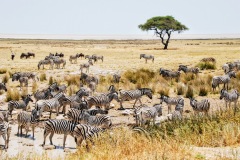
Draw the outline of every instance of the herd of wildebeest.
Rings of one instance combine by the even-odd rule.
[[[49,119],[44,122],[45,125],[43,135],[43,147],[45,144],[46,138],[49,134],[50,144],[53,145],[52,138],[54,134],[64,134],[63,145],[64,149],[67,135],[74,137],[77,145],[80,146],[82,141],[86,140],[86,147],[88,148],[89,141],[93,143],[92,137],[112,127],[111,115],[108,115],[109,110],[115,107],[110,103],[114,100],[118,102],[119,106],[118,110],[125,110],[122,102],[135,100],[132,111],[137,126],[144,127],[146,123],[152,121],[154,125],[157,117],[163,116],[162,112],[163,106],[163,101],[168,107],[168,115],[171,115],[171,120],[182,120],[182,116],[184,107],[184,98],[180,96],[170,97],[161,94],[159,103],[152,106],[148,106],[142,103],[141,98],[144,95],[151,99],[154,97],[151,88],[137,88],[133,90],[122,90],[117,91],[114,85],[121,82],[121,73],[113,74],[113,84],[109,86],[108,92],[102,93],[95,93],[99,80],[99,76],[88,74],[90,66],[100,60],[104,62],[104,57],[97,55],[86,55],[79,53],[68,57],[71,64],[77,64],[77,58],[84,58],[89,60],[85,63],[80,64],[79,69],[81,70],[80,79],[81,84],[77,92],[73,95],[67,95],[67,86],[54,83],[42,90],[38,90],[32,95],[23,95],[21,100],[17,101],[12,100],[8,102],[8,110],[0,110],[0,134],[5,141],[5,148],[7,149],[10,138],[11,126],[9,122],[13,114],[13,110],[17,109],[18,136],[22,136],[22,129],[25,128],[25,135],[27,138],[30,127],[32,130],[32,137],[34,140],[34,131],[40,121],[43,112],[50,112]],[[235,110],[239,94],[236,89],[228,92],[228,85],[232,78],[236,77],[236,72],[240,67],[240,61],[223,64],[224,75],[212,77],[212,89],[215,90],[222,83],[224,88],[220,90],[220,99],[224,99],[226,103],[230,105],[233,101]],[[59,53],[53,54],[51,53],[38,63],[38,69],[44,68],[45,65],[49,65],[49,69],[54,69],[54,64],[57,69],[64,68],[66,64],[63,53]],[[181,74],[181,70],[185,73],[201,74],[199,67],[189,67],[185,65],[180,65],[177,71],[173,71],[168,69],[160,68],[159,73],[163,78],[178,78]],[[208,98],[198,101],[194,98],[190,98],[190,104],[195,114],[204,113],[203,115],[208,116],[210,105]],[[19,81],[20,88],[28,86],[28,81],[31,79],[36,82],[38,76],[32,72],[17,72],[12,74],[12,81]],[[144,58],[146,63],[150,60],[154,61],[154,56],[151,55],[141,54],[139,59]],[[217,63],[213,57],[201,59],[201,63]],[[26,58],[35,57],[35,53],[21,53],[20,58]],[[53,110],[57,116],[61,113],[64,119],[51,119]],[[26,111],[30,102],[34,102],[34,108],[30,111]],[[8,89],[4,83],[0,83],[0,89],[7,91]],[[175,109],[173,112],[170,106],[175,105]],[[140,105],[135,104],[140,101]]]

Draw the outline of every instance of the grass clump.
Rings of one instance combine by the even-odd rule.
[[[177,95],[184,95],[185,91],[185,90],[184,86],[179,84],[177,87]]]
[[[54,77],[50,76],[49,81],[49,85],[52,85],[54,81],[53,82],[53,78]]]
[[[10,89],[12,88],[9,88],[6,94],[6,102],[8,102],[12,100],[17,100],[15,101],[19,100],[20,96],[19,92],[16,88]]]
[[[201,70],[208,69],[206,70],[211,69],[215,70],[216,68],[216,64],[215,63],[205,62],[201,62],[197,64],[197,68],[198,66]]]
[[[41,74],[40,75],[40,81],[44,81],[47,80],[46,75],[47,74],[43,73]]]
[[[188,98],[192,98],[194,96],[193,89],[191,86],[188,86],[188,89],[187,89],[185,97]]]
[[[199,96],[207,96],[208,94],[208,89],[204,86],[200,86],[199,91]]]
[[[0,74],[4,74],[7,73],[7,69],[5,68],[0,68]]]
[[[2,82],[4,83],[7,83],[9,81],[10,77],[9,73],[8,72],[5,74],[4,75],[2,78]]]
[[[159,93],[161,95],[169,96],[169,88],[167,87],[163,87],[160,89],[159,90],[157,93]]]
[[[78,86],[74,85],[70,85],[67,89],[67,91],[70,96],[75,94],[78,90]]]
[[[71,75],[64,77],[64,79],[67,83],[68,86],[73,85],[79,85],[80,83],[80,76],[74,75]]]

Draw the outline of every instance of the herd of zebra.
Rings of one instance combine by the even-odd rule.
[[[108,92],[95,94],[94,92],[99,81],[98,77],[81,72],[79,89],[75,94],[70,96],[66,94],[67,86],[54,83],[42,90],[38,90],[31,95],[22,96],[22,100],[16,101],[13,100],[8,102],[8,110],[0,110],[0,134],[5,141],[5,148],[8,148],[9,138],[11,131],[11,126],[8,121],[9,117],[12,117],[14,109],[23,110],[17,113],[18,130],[17,135],[22,136],[23,127],[26,132],[25,136],[28,137],[29,128],[31,127],[33,140],[35,129],[41,121],[44,112],[50,112],[48,120],[44,121],[43,146],[45,146],[46,138],[49,134],[50,144],[53,145],[52,139],[54,134],[63,134],[63,148],[65,148],[65,142],[68,135],[74,137],[77,145],[80,146],[85,139],[86,143],[87,149],[89,142],[93,143],[93,137],[113,126],[111,116],[107,114],[113,107],[110,103],[114,100],[120,104],[118,110],[124,110],[123,102],[128,101],[134,101],[133,108],[133,116],[135,117],[136,125],[144,127],[146,123],[152,121],[154,125],[157,118],[163,115],[163,102],[168,106],[168,114],[172,114],[172,119],[176,119],[181,120],[183,115],[184,107],[184,98],[180,96],[178,97],[169,97],[165,95],[160,95],[160,102],[150,107],[142,103],[141,98],[146,95],[149,99],[153,99],[153,94],[151,88],[140,88],[132,90],[121,90],[117,91],[114,85],[109,86]],[[226,74],[222,76],[214,76],[212,80],[212,86],[214,90],[220,84],[224,84],[223,88],[220,92],[220,99],[224,99],[226,103],[226,108],[233,101],[235,105],[234,110],[236,110],[236,105],[239,95],[239,93],[235,90],[228,92],[228,84],[232,77],[236,77],[235,69],[238,69],[238,62],[226,63],[223,68]],[[198,101],[194,98],[190,98],[190,104],[195,114],[203,113],[207,116],[209,114],[210,106],[210,99],[205,99]],[[180,76],[180,71],[186,72],[191,72],[194,74],[200,74],[199,69],[195,67],[189,68],[185,65],[180,65],[177,72],[161,68],[159,73],[164,77],[176,78]],[[27,85],[29,79],[36,80],[36,75],[31,72],[17,72],[12,75],[12,81],[20,81],[20,88],[23,84]],[[63,68],[66,64],[66,61],[58,56],[51,54],[40,63],[39,67],[50,62],[57,65],[63,64]],[[95,62],[100,59],[103,61],[103,56],[91,55],[93,56],[83,55],[89,62]],[[64,115],[64,119],[52,119],[52,112],[55,111],[57,117],[60,112]],[[119,83],[121,78],[121,74],[113,74],[113,83]],[[76,59],[80,57],[80,53],[70,57],[70,62],[74,61],[76,64]],[[29,113],[28,104],[35,100],[34,106]],[[4,83],[0,83],[0,90],[8,91]],[[216,62],[214,58],[206,58],[201,61],[207,61]],[[175,106],[174,112],[172,111],[171,105]],[[140,55],[140,58],[149,57]],[[138,101],[141,105],[135,105]],[[86,84],[85,88],[82,84]]]

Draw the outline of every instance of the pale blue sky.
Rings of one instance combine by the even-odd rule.
[[[138,29],[138,25],[145,22],[149,18],[156,16],[160,16],[171,15],[191,29],[185,34],[223,34],[240,33],[240,0],[157,0],[0,0],[0,33],[5,34],[79,34],[90,35],[103,34],[107,35],[114,34],[148,34]]]

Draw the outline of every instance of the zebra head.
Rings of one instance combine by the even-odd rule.
[[[178,103],[175,108],[176,112],[177,111],[183,112],[183,109],[184,105],[180,103]]]
[[[89,65],[93,65],[93,64],[92,60],[90,60],[88,61]],[[94,60],[95,62],[95,59]]]
[[[147,96],[151,99],[152,99],[152,90],[148,88],[140,88],[139,90],[141,91],[142,95],[146,95]]]
[[[12,76],[12,81],[18,81],[20,77],[20,74],[18,73],[14,73]]]
[[[227,73],[230,78],[234,77],[235,79],[236,77],[236,73],[233,71],[231,71]]]
[[[37,109],[33,109],[31,113],[31,119],[34,120],[38,120],[40,117],[38,113]]]
[[[144,57],[146,55],[144,54],[140,54],[140,59]]]
[[[157,111],[159,117],[162,116],[162,106],[160,104],[156,104],[152,107],[155,107]]]
[[[197,102],[197,100],[191,97],[189,98],[190,102],[190,105],[194,108]]]
[[[81,88],[80,90],[76,92],[76,95],[80,96],[78,97],[81,98],[84,96],[89,96],[89,91],[84,88]]]
[[[179,65],[179,67],[178,71],[182,71],[181,70],[185,72],[186,72],[187,68],[187,66],[183,65]]]
[[[115,86],[114,85],[110,85],[108,91],[111,92],[116,92]]]
[[[164,95],[160,95],[160,99],[159,97],[160,101],[160,104],[162,104],[168,97]]]
[[[224,98],[227,94],[228,93],[227,90],[223,89],[222,89],[220,93],[220,100]]]

